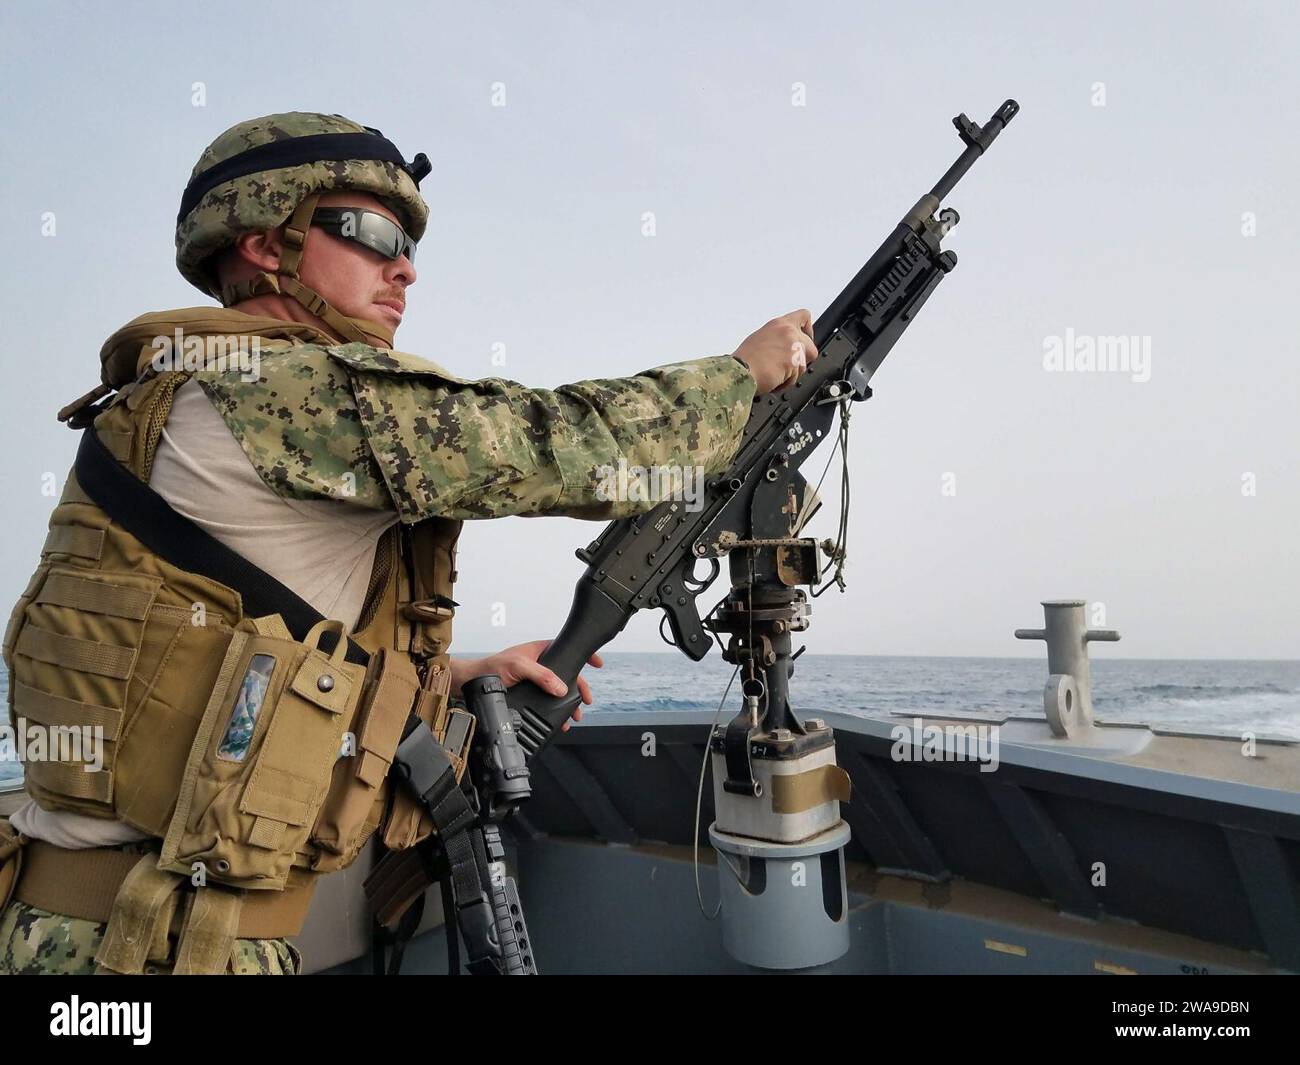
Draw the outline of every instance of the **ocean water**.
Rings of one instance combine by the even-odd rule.
[[[1046,659],[804,655],[796,661],[790,701],[801,715],[826,710],[872,716],[911,711],[942,712],[1043,714],[1042,692],[1047,678]],[[1092,661],[1093,708],[1096,718],[1236,733],[1245,730],[1300,739],[1300,661],[1120,660]],[[716,709],[733,668],[712,654],[698,664],[672,653],[608,653],[604,669],[587,669],[595,697],[592,712],[665,709]],[[728,696],[728,708],[739,708],[738,684]]]
[[[1300,661],[1132,660],[1097,658],[1092,663],[1094,713],[1097,718],[1207,731],[1250,732],[1300,739]],[[798,713],[812,715],[825,710],[874,716],[913,711],[1043,714],[1042,691],[1047,677],[1045,658],[959,658],[821,655],[805,654],[797,660],[791,684],[792,701]],[[733,669],[715,653],[696,664],[675,653],[613,653],[606,654],[604,669],[587,668],[595,700],[588,713],[657,710],[716,710]],[[20,769],[0,738],[0,781],[20,775]],[[738,683],[728,695],[727,710],[733,712],[741,705]],[[0,669],[0,696],[7,702],[7,677]]]

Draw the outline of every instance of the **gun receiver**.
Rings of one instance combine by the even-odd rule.
[[[958,222],[957,212],[939,205],[1020,108],[1008,99],[982,127],[963,114],[952,120],[966,148],[929,193],[922,196],[815,323],[814,340],[820,356],[795,384],[756,400],[734,459],[726,473],[709,482],[697,509],[688,510],[681,501],[665,500],[643,514],[611,522],[591,544],[576,553],[588,568],[579,579],[568,619],[539,660],[569,684],[569,692],[558,698],[525,681],[507,691],[508,704],[519,716],[520,742],[529,757],[535,756],[580,702],[575,679],[590,656],[617,636],[637,610],[661,607],[667,615],[675,645],[695,661],[704,657],[712,643],[695,602],[721,571],[718,559],[736,547],[770,548],[774,568],[786,585],[801,583],[816,569],[815,545],[809,563],[809,541],[791,541],[817,509],[816,494],[797,470],[828,435],[839,404],[871,397],[870,379],[943,277],[957,265],[955,253],[940,249],[941,238]],[[697,578],[696,565],[703,560],[711,571]],[[733,559],[733,583],[743,582]]]

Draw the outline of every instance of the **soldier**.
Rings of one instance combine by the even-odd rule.
[[[201,156],[183,196],[175,237],[182,276],[223,305],[146,314],[116,332],[101,349],[102,385],[59,414],[85,433],[34,575],[13,613],[4,641],[14,728],[80,730],[97,739],[96,762],[54,748],[24,767],[29,800],[0,829],[0,905],[0,972],[170,972],[297,973],[302,962],[287,939],[300,929],[317,875],[348,865],[374,833],[395,850],[425,839],[433,828],[384,778],[411,707],[442,741],[451,699],[466,679],[488,673],[565,693],[567,684],[537,661],[547,642],[526,643],[479,660],[449,658],[455,549],[463,519],[552,514],[605,520],[650,508],[656,501],[606,499],[600,471],[618,465],[725,468],[736,450],[753,398],[791,382],[816,355],[806,309],[767,322],[733,354],[671,364],[633,376],[534,390],[503,379],[462,380],[434,363],[391,350],[429,211],[417,188],[429,165],[422,154],[410,163],[378,132],[337,116],[292,112],[244,122],[223,133]],[[306,632],[289,629],[298,607],[316,621]],[[577,679],[583,703],[592,702],[587,680]]]

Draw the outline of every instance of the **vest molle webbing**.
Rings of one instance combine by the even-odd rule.
[[[411,710],[432,726],[446,720],[457,521],[438,518],[391,529],[380,542],[366,602],[350,644],[371,653],[367,665],[344,660],[342,637],[330,648],[322,636],[342,635],[340,622],[324,623],[296,640],[277,614],[248,618],[240,592],[216,579],[175,565],[111,518],[73,472],[54,511],[38,567],[14,610],[3,643],[10,676],[10,716],[80,739],[25,765],[26,789],[41,807],[122,820],[162,842],[163,854],[123,871],[102,960],[113,971],[140,971],[139,914],[153,914],[150,937],[189,928],[177,968],[220,972],[222,951],[242,930],[238,902],[249,891],[307,891],[317,873],[347,867],[387,816],[386,843],[399,848],[426,838],[432,827],[408,801],[390,794],[385,775]],[[144,349],[139,360],[140,377],[124,385],[94,418],[93,432],[117,461],[146,486],[158,439],[183,371],[152,372]],[[306,905],[288,907],[285,935],[295,934]],[[288,322],[276,343],[299,343],[302,329]],[[208,887],[188,890],[197,870]],[[76,863],[76,852],[62,851],[60,861]],[[219,327],[224,312],[209,311],[208,318]]]

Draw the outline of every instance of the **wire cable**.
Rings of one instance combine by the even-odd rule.
[[[710,758],[710,744],[713,733],[716,728],[733,683],[740,670],[740,664],[737,663],[721,699],[708,733],[698,782],[693,841],[693,868],[697,901],[702,915],[709,921],[715,920],[722,908],[722,900],[720,895],[717,906],[712,914],[708,913],[703,902],[699,873],[699,842],[704,782]]]

